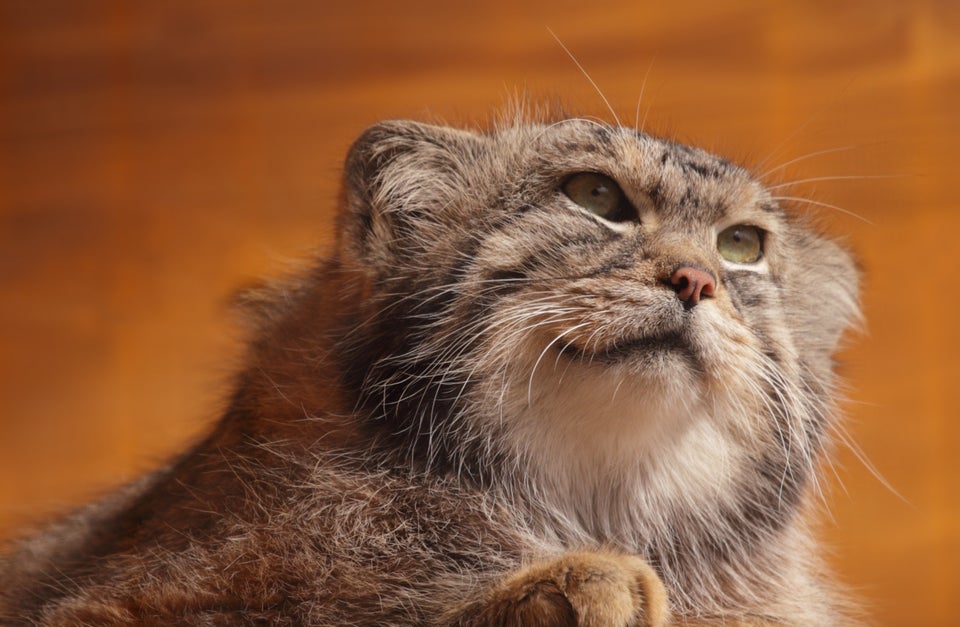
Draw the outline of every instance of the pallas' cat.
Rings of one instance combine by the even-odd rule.
[[[256,329],[228,407],[210,436],[161,470],[15,544],[0,568],[0,623],[9,624],[573,625],[754,624],[824,625],[846,623],[842,599],[825,575],[809,520],[818,464],[836,418],[832,353],[845,329],[857,315],[857,272],[848,252],[785,209],[750,172],[706,152],[625,128],[579,119],[506,123],[484,133],[396,120],[377,124],[362,134],[347,155],[334,251],[296,279],[283,280],[244,297]]]

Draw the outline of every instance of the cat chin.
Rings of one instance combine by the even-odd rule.
[[[499,386],[486,392],[500,397],[500,416],[511,416],[508,428],[520,443],[539,440],[545,432],[552,443],[548,448],[565,449],[604,458],[630,460],[661,458],[663,450],[682,440],[697,423],[710,423],[717,431],[732,430],[744,437],[744,431],[757,430],[755,417],[763,407],[760,367],[754,365],[760,342],[746,329],[714,307],[706,307],[690,318],[682,333],[618,342],[615,349],[587,352],[571,347],[542,346],[531,342],[516,352],[505,393]]]
[[[664,357],[661,370],[655,374],[637,374],[630,363],[614,366],[591,363],[559,363],[536,376],[531,384],[512,386],[505,413],[511,417],[508,434],[539,497],[557,512],[562,512],[575,532],[634,551],[638,530],[649,524],[650,507],[660,513],[715,506],[749,458],[749,441],[729,437],[730,406],[719,399],[706,399],[704,384],[683,365]]]
[[[565,438],[582,446],[605,450],[611,446],[624,447],[630,456],[642,455],[644,450],[705,411],[703,396],[705,387],[686,354],[658,348],[650,351],[635,350],[613,364],[590,356],[555,355],[549,359],[539,359],[534,368],[516,370],[528,376],[514,378],[504,399],[505,415],[513,416],[514,427],[530,434],[547,429],[557,438]]]

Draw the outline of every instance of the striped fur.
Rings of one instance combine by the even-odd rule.
[[[387,625],[394,624],[846,624],[845,604],[825,575],[808,520],[817,490],[817,471],[836,419],[832,352],[857,312],[857,274],[849,254],[780,206],[749,172],[700,150],[585,119],[505,123],[484,134],[405,121],[380,123],[362,134],[348,156],[335,252],[303,275],[246,298],[258,329],[230,406],[213,434],[164,470],[16,545],[0,567],[0,615],[7,624],[156,623]],[[560,189],[571,173],[600,172],[617,181],[640,217],[634,221],[610,223],[575,205]],[[717,252],[717,234],[727,226],[746,223],[765,231],[763,258],[752,264],[726,263]],[[685,307],[669,283],[672,271],[683,263],[705,269],[717,278],[717,292],[695,307]]]

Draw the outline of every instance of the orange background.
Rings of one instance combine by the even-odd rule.
[[[625,124],[646,117],[646,128],[696,143],[760,169],[806,157],[776,172],[782,178],[853,177],[797,184],[791,194],[842,208],[863,218],[803,202],[857,251],[865,270],[866,332],[851,337],[840,366],[849,384],[848,431],[902,499],[871,474],[850,450],[841,446],[823,531],[838,571],[866,600],[878,625],[951,625],[960,622],[960,364],[958,171],[960,158],[960,4],[953,2],[755,2],[489,3],[471,10],[456,2],[411,3],[401,12],[393,2],[223,2],[5,2],[0,5],[0,536],[41,513],[78,502],[147,469],[197,436],[215,416],[239,354],[239,337],[225,304],[236,287],[328,243],[341,159],[352,138],[373,121],[397,116],[481,123],[515,94],[561,99],[580,112],[611,118],[597,93],[548,32],[549,26],[587,69]]]

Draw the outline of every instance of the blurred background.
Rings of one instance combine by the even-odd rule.
[[[226,306],[235,289],[329,245],[342,156],[354,137],[377,119],[406,117],[482,126],[513,97],[562,102],[576,112],[612,119],[600,96],[551,35],[550,28],[586,69],[623,122],[705,147],[761,171],[777,167],[770,180],[798,180],[788,193],[856,251],[864,269],[865,332],[851,336],[839,360],[848,385],[847,430],[884,479],[877,478],[849,447],[839,446],[823,529],[835,569],[864,599],[878,625],[960,625],[960,320],[957,176],[960,153],[960,4],[951,1],[771,2],[486,2],[481,9],[454,2],[295,2],[0,2],[0,538],[38,516],[81,502],[153,466],[197,437],[215,419],[240,354],[241,336]]]

